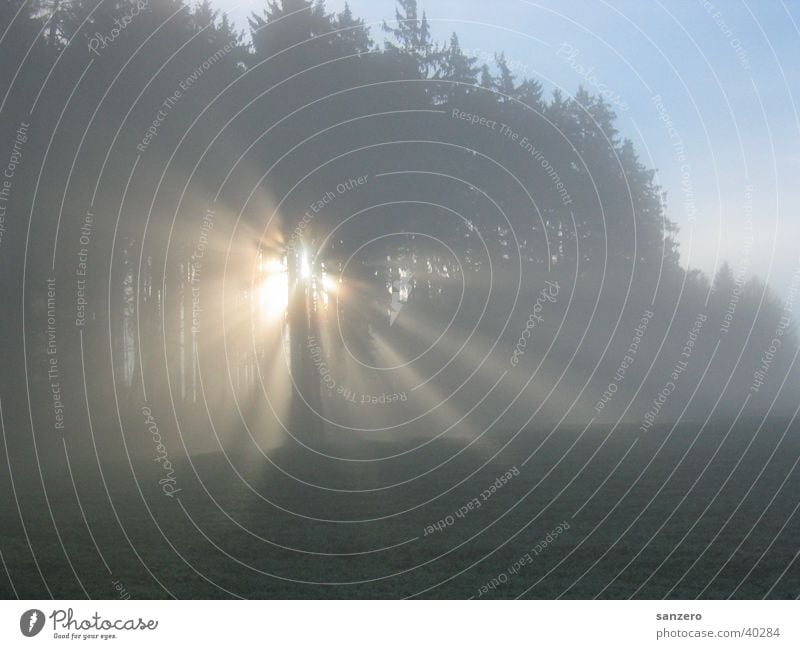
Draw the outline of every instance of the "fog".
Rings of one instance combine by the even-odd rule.
[[[799,266],[794,247],[798,124],[791,98],[798,74],[784,62],[797,43],[776,5],[747,17],[736,7],[619,5],[417,2],[310,2],[182,4],[179,0],[77,0],[28,4],[12,0],[0,8],[2,67],[0,225],[2,328],[3,525],[8,595],[114,597],[114,579],[141,597],[530,597],[795,596],[797,432]],[[535,570],[489,587],[533,543],[540,553],[553,544]]]

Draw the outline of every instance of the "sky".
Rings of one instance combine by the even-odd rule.
[[[547,91],[557,88],[571,96],[581,83],[591,93],[601,92],[617,111],[619,134],[632,140],[644,164],[657,170],[657,180],[666,193],[666,215],[680,226],[681,263],[712,275],[724,259],[743,278],[755,274],[769,283],[781,301],[789,296],[791,281],[800,270],[800,114],[795,96],[800,83],[800,3],[796,1],[744,2],[736,0],[624,1],[549,0],[420,0],[419,6],[426,11],[435,40],[442,42],[455,30],[464,49],[484,60],[496,51],[503,51],[513,72],[542,81]],[[394,18],[395,0],[349,0],[354,14],[373,26],[373,38],[381,43],[380,21]],[[244,30],[248,13],[266,6],[265,0],[213,0]],[[341,10],[345,0],[327,0],[328,10]]]

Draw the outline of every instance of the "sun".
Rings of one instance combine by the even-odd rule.
[[[271,258],[259,257],[257,289],[258,310],[265,321],[273,321],[283,317],[287,311],[289,303],[289,278],[287,258]],[[296,281],[314,297],[315,305],[320,303],[323,308],[328,308],[331,295],[339,292],[339,283],[324,269],[326,264],[322,263],[319,272],[314,272],[308,253],[304,250],[298,257],[299,277]]]
[[[260,284],[258,290],[259,307],[262,315],[267,319],[273,320],[282,317],[288,308],[289,294],[288,272],[285,260],[275,258],[270,260],[263,260],[259,263],[260,277]]]

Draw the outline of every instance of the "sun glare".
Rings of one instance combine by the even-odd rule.
[[[322,286],[325,293],[330,293],[335,292],[337,288],[337,284],[335,280],[331,276],[326,273],[323,273],[322,278]]]
[[[280,317],[284,314],[288,306],[288,274],[286,265],[282,260],[274,259],[260,263],[261,275],[261,281],[259,291],[259,300],[261,312],[266,318],[273,319]]]
[[[304,251],[301,255],[300,260],[300,268],[301,278],[305,280],[309,279],[311,276],[311,265],[308,257],[308,253]]]

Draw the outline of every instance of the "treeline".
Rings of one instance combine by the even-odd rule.
[[[415,0],[399,0],[395,19],[372,31],[347,8],[336,13],[311,0],[269,2],[250,18],[248,39],[207,1],[193,6],[177,0],[8,0],[1,5],[2,151],[10,151],[18,125],[30,123],[3,243],[4,356],[12,367],[28,367],[27,387],[4,371],[4,395],[31,389],[39,402],[48,403],[45,279],[57,278],[58,357],[66,377],[61,391],[73,430],[87,430],[82,375],[103,418],[114,421],[118,407],[137,426],[141,402],[161,403],[161,417],[204,417],[203,398],[236,419],[252,405],[246,395],[261,389],[279,344],[253,331],[259,315],[258,259],[288,257],[290,282],[300,263],[289,244],[297,237],[319,254],[311,263],[347,277],[386,308],[361,311],[356,303],[337,305],[355,340],[363,336],[366,324],[388,327],[394,286],[401,279],[414,287],[401,298],[434,322],[459,309],[459,320],[500,335],[503,353],[511,349],[545,279],[561,286],[557,317],[542,330],[554,340],[546,361],[566,373],[563,404],[579,397],[578,417],[621,416],[640,422],[673,369],[700,313],[705,321],[685,379],[658,417],[700,416],[716,402],[718,415],[735,413],[747,393],[765,409],[772,401],[750,387],[777,330],[784,345],[764,373],[764,385],[778,389],[797,346],[782,303],[755,279],[740,280],[726,265],[713,280],[680,266],[675,225],[665,215],[666,197],[630,142],[619,135],[611,105],[583,90],[546,96],[537,79],[516,78],[502,52],[491,68],[464,52],[457,36],[438,44]],[[654,313],[643,347],[602,413],[595,409],[630,346],[631,333],[646,310]],[[85,322],[76,325],[78,280],[85,279]],[[51,428],[52,411],[42,406],[32,413],[38,427]],[[528,353],[525,364],[545,358],[545,347]],[[80,238],[88,214],[93,220],[87,239]],[[793,400],[784,396],[776,403],[783,413]],[[84,254],[85,278],[75,271]],[[700,395],[691,390],[703,376]],[[459,302],[463,284],[469,299]]]

